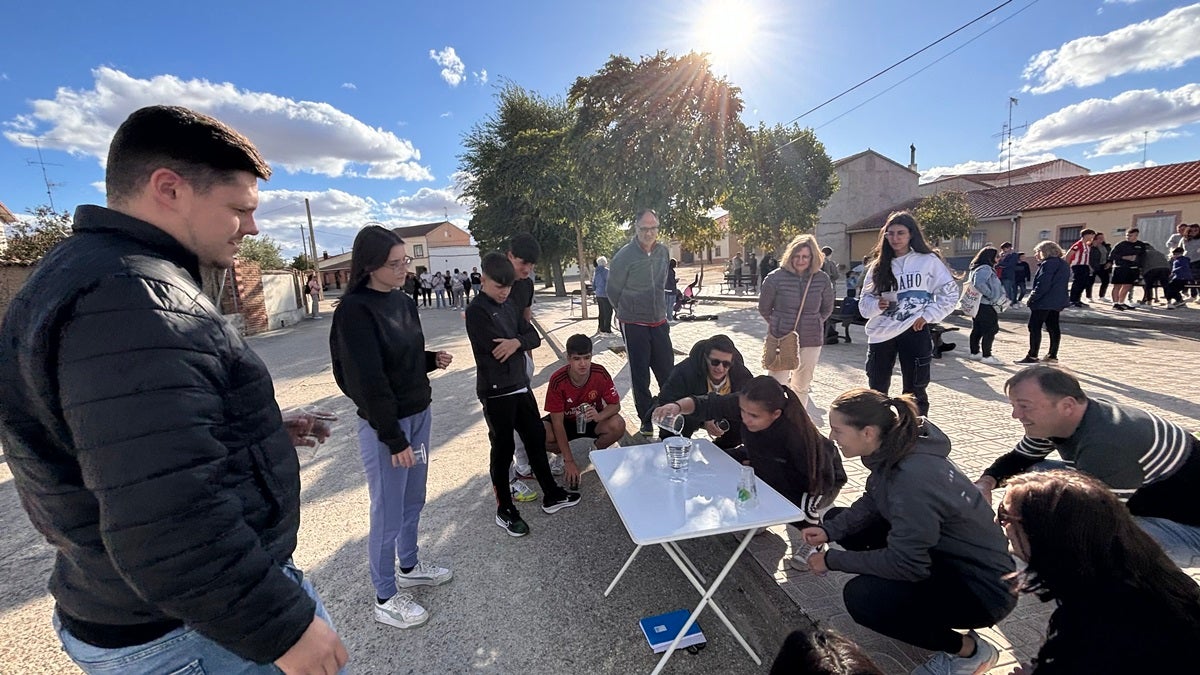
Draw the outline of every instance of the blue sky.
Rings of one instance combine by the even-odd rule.
[[[371,219],[402,226],[448,218],[465,226],[470,212],[454,198],[462,136],[494,109],[496,85],[505,79],[545,95],[563,95],[576,77],[593,74],[616,52],[635,58],[658,51],[716,50],[717,69],[742,88],[747,125],[784,123],[1004,2],[999,0],[754,0],[554,2],[214,2],[166,4],[139,1],[85,3],[43,0],[8,7],[0,72],[0,201],[17,213],[48,201],[36,141],[59,209],[102,202],[103,156],[114,129],[135,108],[156,103],[186,105],[215,115],[252,137],[276,170],[262,189],[259,226],[295,255],[307,196],[312,204],[319,250],[348,250],[355,231]],[[1009,97],[1015,97],[1013,167],[1059,156],[1100,172],[1143,165],[1172,163],[1197,159],[1196,127],[1200,119],[1200,4],[1162,0],[1013,0],[984,19],[857,90],[797,121],[814,129],[834,159],[872,148],[906,165],[911,142],[924,177],[970,170],[1000,170],[1006,166],[999,135],[1007,119]]]

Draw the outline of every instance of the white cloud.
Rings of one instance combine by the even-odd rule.
[[[1126,5],[1135,4],[1141,0],[1103,0],[1103,4],[1124,4]]]
[[[1144,131],[1116,135],[1103,140],[1091,150],[1085,153],[1086,157],[1091,158],[1114,155],[1129,154],[1142,151],[1144,146],[1165,140],[1171,140],[1191,135],[1183,132],[1163,131]]]
[[[1148,160],[1144,162],[1139,161],[1116,165],[1106,169],[1094,172],[1095,173],[1109,173],[1156,166],[1159,165],[1152,160]]]
[[[9,80],[9,77],[7,73],[0,72],[0,81],[5,81]]]
[[[345,82],[340,85],[342,89],[356,90],[357,88],[356,84],[352,82]]]
[[[412,195],[399,197],[387,203],[387,213],[401,218],[416,219],[426,222],[434,220],[451,219],[465,220],[469,218],[470,209],[458,199],[459,191],[454,185],[442,189],[422,188]]]
[[[326,103],[294,100],[268,93],[242,90],[229,83],[215,83],[199,79],[185,80],[167,74],[141,80],[109,67],[94,69],[95,85],[90,90],[58,89],[54,98],[32,101],[33,112],[6,122],[4,136],[17,145],[32,147],[36,137],[43,146],[94,157],[103,162],[114,131],[131,112],[146,105],[169,104],[185,106],[215,116],[250,137],[270,162],[290,173],[312,173],[333,176],[364,176],[384,179],[433,180],[431,171],[419,163],[420,153],[412,143],[380,128],[372,127]]]
[[[101,194],[106,194],[106,183],[103,181],[95,181],[89,184]]]
[[[486,84],[488,81],[488,74],[486,69],[482,69],[478,72],[471,72],[477,84]]]
[[[1152,130],[1157,134],[1164,134],[1170,130],[1200,121],[1200,84],[1192,83],[1170,91],[1160,91],[1152,89],[1126,91],[1111,99],[1089,99],[1063,108],[1031,124],[1025,134],[1014,142],[1023,154],[1045,152],[1061,147],[1085,143],[1098,143],[1095,154],[1111,154],[1122,144],[1121,140],[1131,134],[1140,137],[1143,131]],[[1103,146],[1105,153],[1098,152]]]
[[[438,116],[441,118],[448,118],[452,117],[453,113],[451,111],[447,111],[442,113]]]
[[[443,80],[453,87],[457,87],[465,78],[465,65],[456,53],[454,47],[448,46],[441,51],[429,50],[429,57],[442,67],[440,73]]]
[[[1087,36],[1070,41],[1055,49],[1044,51],[1031,58],[1024,71],[1023,78],[1034,82],[1022,89],[1036,94],[1049,93],[1069,86],[1082,87],[1098,84],[1109,78],[1129,73],[1177,68],[1200,55],[1200,42],[1194,38],[1200,31],[1200,3],[1175,9],[1162,16],[1124,27],[1100,36]]]
[[[971,160],[953,165],[931,167],[921,173],[921,182],[927,182],[943,176],[954,175],[1003,172],[1010,169],[1007,159],[1002,154],[997,160]],[[1052,154],[1020,155],[1015,153],[1010,168],[1015,169],[1052,160],[1059,158]]]

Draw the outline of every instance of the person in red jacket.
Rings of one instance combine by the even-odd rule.
[[[1081,238],[1071,245],[1066,254],[1066,261],[1072,273],[1072,284],[1070,294],[1071,307],[1081,308],[1086,306],[1081,299],[1083,294],[1090,286],[1092,282],[1092,271],[1090,260],[1092,253],[1091,245],[1096,232],[1091,229],[1084,229],[1081,233]]]

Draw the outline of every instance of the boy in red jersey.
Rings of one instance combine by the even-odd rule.
[[[591,363],[593,343],[586,335],[575,334],[566,341],[568,363],[550,376],[544,408],[549,414],[542,418],[546,429],[546,450],[556,455],[550,463],[562,465],[567,488],[576,488],[579,483],[579,469],[572,455],[569,442],[577,438],[594,438],[594,448],[606,448],[622,438],[625,431],[625,421],[620,415],[620,399],[611,376],[603,366]],[[583,431],[579,431],[577,418],[581,413],[586,421]]]

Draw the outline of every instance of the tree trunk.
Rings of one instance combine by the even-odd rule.
[[[582,229],[577,223],[575,229],[577,244],[577,254],[579,274],[579,286],[580,296],[581,318],[585,320],[589,318],[588,305],[587,283],[588,277],[586,270],[583,243],[583,234]]]

